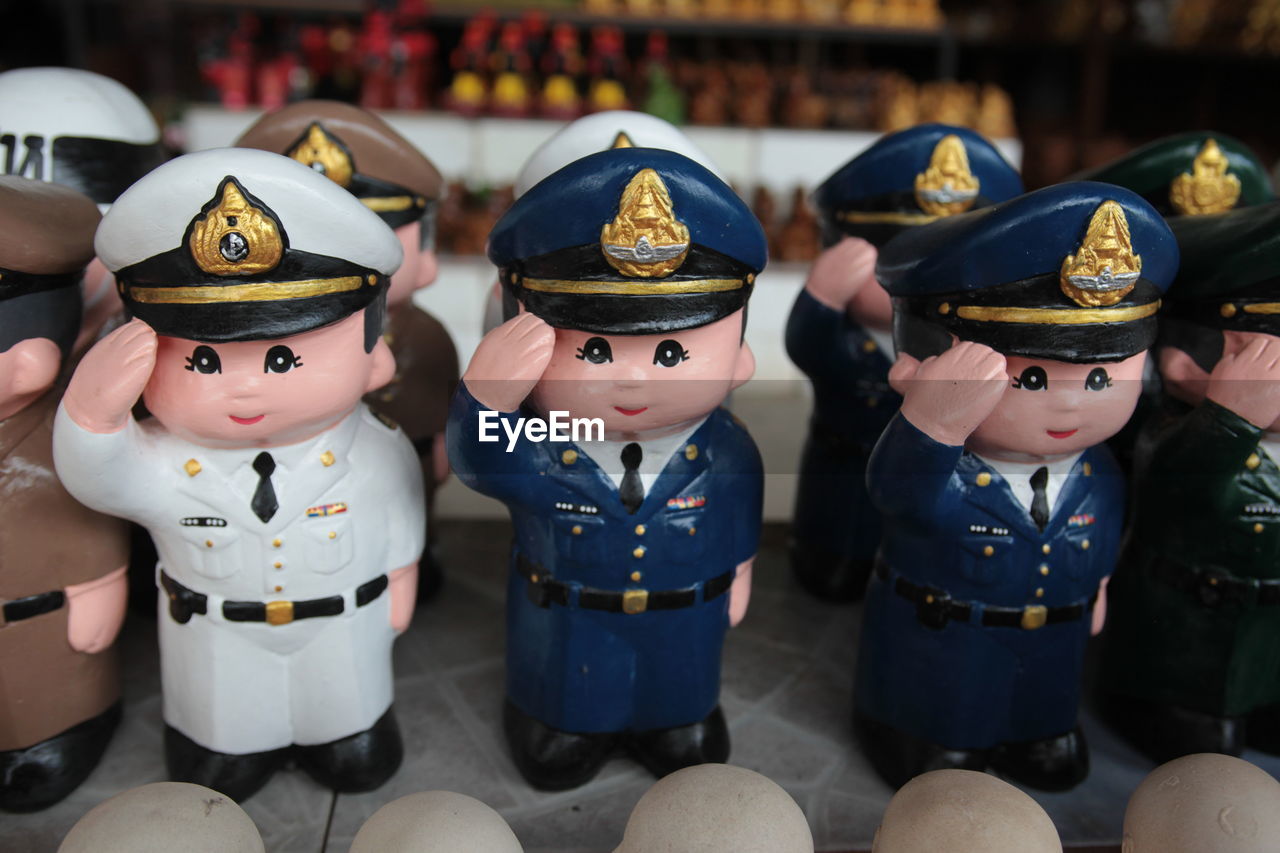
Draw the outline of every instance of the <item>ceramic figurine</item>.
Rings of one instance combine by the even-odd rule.
[[[0,810],[31,811],[50,806],[72,792],[96,766],[121,717],[118,661],[112,644],[124,618],[128,535],[122,522],[87,510],[68,495],[53,472],[51,425],[60,395],[58,379],[64,360],[71,354],[81,317],[80,279],[85,266],[93,256],[93,235],[100,217],[92,200],[68,188],[12,176],[0,176],[0,513],[5,518],[0,543],[0,629]]]
[[[1154,769],[1131,795],[1124,815],[1122,853],[1273,853],[1280,835],[1280,785],[1269,773],[1237,757],[1200,753],[1179,758]]]
[[[505,117],[523,117],[528,115],[533,107],[533,84],[531,78],[533,66],[526,43],[525,29],[522,21],[512,20],[504,24],[498,41],[488,60],[493,82],[489,103],[490,112],[494,115]]]
[[[814,841],[803,811],[785,790],[765,776],[745,768],[722,764],[705,764],[680,770],[656,782],[637,803],[626,824],[623,840],[613,853],[653,853],[657,851],[698,851],[702,853],[814,853]]]
[[[570,789],[591,779],[616,746],[624,746],[654,774],[728,757],[728,732],[718,703],[721,649],[726,629],[745,614],[760,526],[762,479],[760,456],[744,428],[719,405],[755,368],[743,336],[747,299],[766,258],[764,235],[747,206],[708,170],[675,152],[626,147],[589,155],[552,174],[523,195],[495,227],[488,250],[510,295],[507,322],[483,338],[454,400],[448,430],[449,457],[462,483],[507,503],[515,527],[507,599],[507,673],[504,729],[518,769],[532,785],[546,789]],[[592,433],[556,434],[496,441],[492,435],[520,428],[520,418],[549,418],[599,418]]]
[[[470,853],[522,853],[523,848],[501,815],[480,801],[462,794],[438,790],[407,795],[382,806],[364,823],[352,843],[349,853],[453,853],[464,850]]]
[[[614,26],[599,25],[593,28],[588,63],[590,78],[587,95],[588,108],[591,112],[628,109],[630,102],[624,83],[627,76],[627,62],[623,37],[620,29]]]
[[[198,785],[179,782],[158,782],[131,789],[107,799],[85,814],[72,828],[58,848],[58,853],[172,853],[175,849],[187,853],[264,853],[264,845],[254,821],[236,802],[220,792]]]
[[[819,229],[817,219],[807,203],[806,194],[802,187],[797,187],[792,195],[790,214],[787,221],[778,230],[778,260],[795,262],[812,262],[821,251]]]
[[[353,194],[397,233],[405,259],[392,277],[387,296],[387,322],[384,336],[395,358],[396,372],[392,382],[365,398],[372,408],[396,422],[413,443],[421,462],[427,502],[426,534],[428,546],[420,563],[419,598],[439,590],[444,574],[433,555],[434,531],[432,516],[435,489],[449,476],[443,437],[449,401],[459,378],[458,360],[453,342],[440,320],[413,305],[412,294],[434,282],[439,268],[435,252],[436,214],[443,188],[442,178],[430,160],[382,119],[362,109],[337,102],[312,100],[297,103],[259,119],[237,142],[238,147],[262,149],[284,154],[326,175]]]
[[[1036,801],[1017,788],[987,773],[956,769],[941,769],[919,775],[902,787],[890,801],[873,840],[872,853],[1062,853],[1062,843],[1050,818]]]
[[[1025,786],[1065,791],[1088,773],[1088,751],[1076,721],[1085,643],[1105,617],[1105,581],[1114,568],[1125,516],[1123,479],[1104,442],[1125,424],[1136,404],[1147,350],[1154,341],[1158,302],[1177,269],[1177,244],[1160,215],[1137,195],[1112,185],[1080,182],[1056,185],[991,207],[902,233],[883,249],[875,273],[893,299],[898,357],[889,379],[904,401],[875,446],[867,472],[870,497],[884,519],[883,538],[867,594],[856,675],[854,722],[863,749],[881,776],[895,786],[928,769],[994,769]]]
[[[572,121],[581,114],[582,102],[577,86],[577,77],[581,74],[584,64],[577,30],[571,23],[559,22],[552,28],[549,48],[542,56],[542,70],[544,78],[540,101],[540,113],[547,118]]]
[[[940,125],[924,125],[886,136],[844,165],[821,185],[812,198],[820,217],[823,249],[793,307],[786,331],[787,354],[814,384],[814,408],[801,461],[790,548],[792,573],[807,591],[827,601],[850,601],[862,598],[880,537],[880,520],[866,492],[866,463],[877,438],[897,410],[900,399],[887,385],[888,372],[894,358],[891,302],[873,274],[877,252],[895,235],[951,215],[1009,199],[1023,192],[1019,175],[991,144],[967,129]]]
[[[287,758],[338,792],[371,790],[395,772],[402,754],[392,701],[391,644],[411,619],[423,533],[422,481],[412,444],[396,426],[370,412],[360,397],[391,379],[395,364],[381,333],[386,291],[403,253],[394,232],[351,194],[306,166],[280,155],[245,149],[217,149],[177,158],[148,175],[119,198],[98,229],[95,248],[116,277],[133,320],[104,338],[79,363],[57,415],[53,439],[58,472],[74,496],[93,508],[131,519],[148,529],[157,547],[158,620],[167,766],[172,779],[204,784],[240,801],[258,789]],[[130,413],[140,394],[153,418],[137,423]]]
[[[89,71],[50,67],[15,69],[0,74],[0,149],[3,153],[3,172],[64,185],[89,196],[104,212],[122,191],[165,160],[158,127],[147,108],[131,91],[117,81]],[[107,320],[121,311],[112,278],[99,259],[93,258],[84,273],[84,303],[82,329],[76,345],[77,352],[90,344]]]
[[[1280,202],[1213,215],[1177,218],[1170,221],[1184,260],[1162,311],[1159,365],[1167,398],[1163,412],[1149,420],[1137,445],[1132,534],[1115,580],[1116,618],[1109,633],[1103,672],[1111,721],[1141,750],[1159,762],[1196,751],[1240,754],[1247,744],[1280,754],[1280,690],[1275,651],[1280,635],[1280,377],[1274,363],[1280,354],[1280,319],[1270,311],[1280,302]]]
[[[482,113],[488,103],[490,94],[487,70],[490,47],[496,22],[491,13],[483,12],[467,21],[459,43],[450,56],[450,66],[454,73],[445,96],[445,101],[448,108],[465,116],[473,117]]]

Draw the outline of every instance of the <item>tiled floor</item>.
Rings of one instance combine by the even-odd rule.
[[[530,853],[607,853],[618,843],[630,809],[653,780],[622,758],[609,764],[594,783],[576,791],[554,794],[535,793],[520,780],[505,751],[499,727],[503,664],[502,583],[508,528],[501,522],[442,523],[442,554],[452,573],[441,597],[418,611],[412,629],[396,644],[397,708],[408,751],[404,766],[384,788],[367,795],[335,797],[295,770],[279,773],[265,789],[243,805],[260,827],[270,853],[345,853],[361,822],[386,801],[417,790],[445,788],[475,796],[502,812]],[[891,791],[873,775],[854,747],[847,725],[858,608],[825,606],[807,599],[790,581],[785,569],[784,528],[770,525],[758,562],[751,610],[742,626],[732,632],[726,648],[723,702],[733,734],[732,762],[764,772],[792,793],[808,814],[820,851],[867,846]],[[71,824],[93,805],[123,789],[163,778],[154,626],[134,618],[121,641],[131,670],[126,686],[126,719],[98,770],[66,803],[36,815],[0,815],[0,849],[9,853],[52,853]],[[1093,772],[1085,784],[1068,794],[1035,795],[1053,817],[1065,842],[1113,843],[1118,839],[1125,800],[1151,766],[1086,715],[1084,725],[1092,747]],[[1246,757],[1280,775],[1280,760],[1251,754]]]

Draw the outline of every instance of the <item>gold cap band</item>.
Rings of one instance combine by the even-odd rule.
[[[518,282],[527,290],[549,293],[567,293],[587,295],[659,295],[724,292],[744,288],[743,279],[706,279],[656,282],[584,281],[524,278]]]
[[[1078,325],[1129,322],[1146,318],[1156,314],[1161,304],[1159,300],[1150,303],[1122,308],[1085,309],[1027,308],[995,306],[961,306],[955,309],[956,316],[961,319],[985,322],[1032,324]]]
[[[371,287],[379,283],[376,276],[345,276],[339,278],[285,282],[260,282],[225,286],[127,287],[127,296],[135,302],[150,304],[206,304],[277,301],[299,299],[357,290],[367,282]]]
[[[405,195],[378,197],[370,197],[360,198],[359,201],[372,211],[376,213],[405,211],[414,207],[425,208],[425,198],[421,196]]]
[[[837,214],[837,218],[842,221],[853,224],[885,224],[908,225],[923,225],[936,221],[942,217],[933,214],[887,211],[842,211]]]

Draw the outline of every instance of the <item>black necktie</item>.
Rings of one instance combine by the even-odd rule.
[[[644,496],[644,489],[638,470],[643,455],[641,447],[638,443],[633,442],[626,445],[621,452],[621,458],[625,471],[620,487],[620,497],[629,514],[634,514],[643,502]]]
[[[1046,489],[1049,473],[1047,467],[1041,466],[1032,474],[1030,481],[1033,491],[1033,498],[1030,510],[1030,515],[1042,533],[1047,523],[1050,515]]]
[[[252,465],[254,469],[260,476],[259,482],[252,497],[251,506],[254,513],[265,523],[271,519],[278,509],[278,502],[270,478],[275,469],[276,464],[269,452],[263,451],[254,459]]]

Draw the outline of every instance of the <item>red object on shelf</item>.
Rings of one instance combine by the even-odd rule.
[[[545,117],[571,121],[582,113],[582,101],[578,89],[578,79],[583,69],[584,61],[580,50],[577,29],[570,24],[561,22],[555,25],[552,30],[548,47],[542,56],[541,69],[544,75],[544,81],[540,99],[540,113]]]
[[[243,13],[237,19],[236,27],[228,36],[225,54],[205,62],[201,69],[203,77],[216,88],[223,107],[230,110],[244,110],[251,102],[253,79],[253,38],[258,29],[256,17]]]
[[[598,26],[592,29],[592,40],[588,68],[592,78],[588,93],[588,110],[592,112],[599,111],[628,109],[630,104],[625,85],[627,69],[622,30],[614,26]]]
[[[358,64],[362,73],[359,105],[367,109],[386,109],[392,105],[392,64],[393,36],[391,15],[384,11],[374,10],[366,14],[358,41]]]
[[[451,54],[450,65],[454,75],[446,95],[447,106],[456,112],[471,116],[482,113],[488,101],[488,87],[486,70],[492,34],[497,22],[492,11],[485,10],[467,22],[459,44]]]

